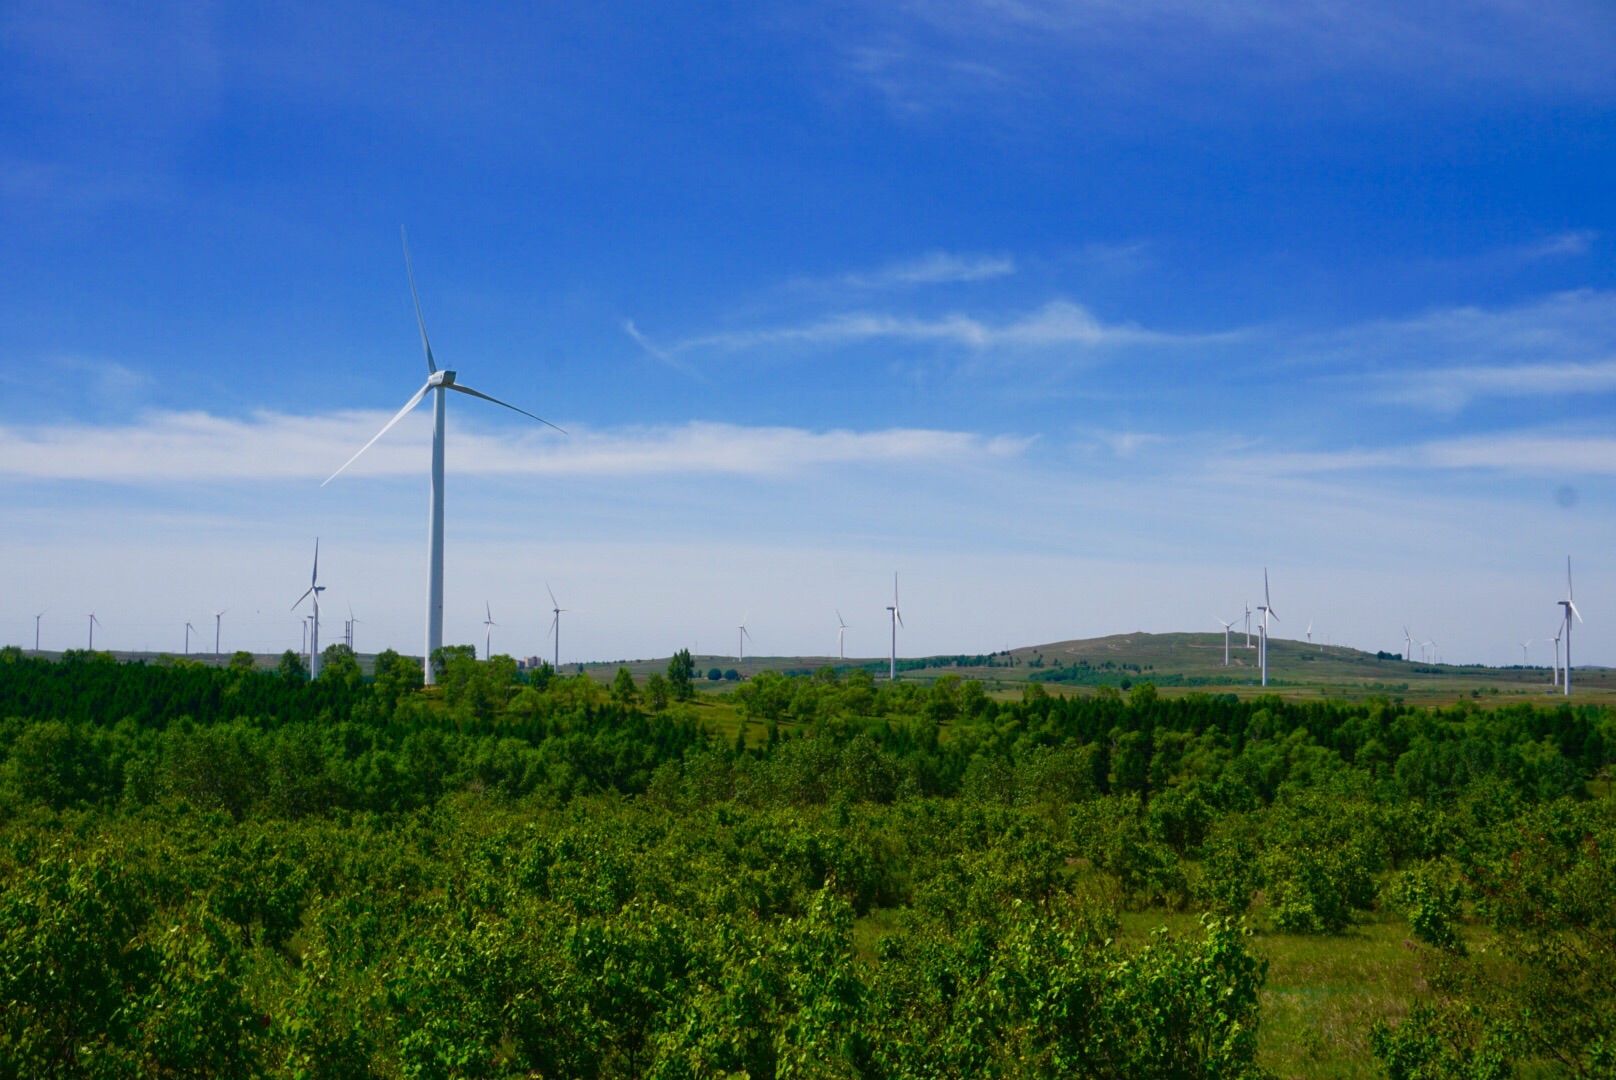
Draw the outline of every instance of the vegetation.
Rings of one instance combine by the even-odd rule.
[[[1616,810],[1609,791],[1616,718],[1602,706],[1413,707],[1386,699],[1350,703],[1159,693],[1151,682],[1063,697],[1036,681],[1008,701],[948,672],[923,685],[879,683],[865,670],[751,676],[720,700],[700,691],[688,652],[648,680],[621,671],[609,684],[449,648],[437,657],[440,685],[422,690],[418,665],[383,653],[371,679],[336,645],[312,682],[302,665],[121,664],[83,652],[53,662],[0,654],[0,1075],[545,1076],[911,1076],[1610,1075],[1615,1068]]]

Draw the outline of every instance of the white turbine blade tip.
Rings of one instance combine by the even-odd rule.
[[[448,384],[447,388],[479,398],[512,410],[539,422],[553,429],[562,434],[567,434],[564,429],[553,423],[527,411],[457,382],[452,384]]]
[[[385,434],[420,403],[431,386],[428,382],[419,389],[393,417],[392,419],[349,459],[321,484],[323,488],[349,467]]]

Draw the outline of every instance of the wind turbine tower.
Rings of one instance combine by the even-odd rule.
[[[189,656],[189,636],[195,631],[193,626],[188,620],[185,624],[185,634],[184,655]]]
[[[896,675],[896,636],[898,628],[903,625],[899,603],[898,576],[896,571],[894,577],[894,593],[892,605],[887,607],[891,624],[891,647],[889,655],[889,681],[895,681]]]
[[[1232,629],[1232,622],[1220,620],[1216,620],[1223,626],[1225,632],[1224,637],[1224,653],[1223,666],[1227,667],[1230,666],[1230,637]]]
[[[1571,651],[1571,635],[1573,624],[1573,618],[1578,622],[1583,621],[1580,612],[1574,604],[1570,557],[1567,557],[1567,598],[1558,604],[1563,607],[1564,651],[1564,666],[1563,693],[1568,697],[1571,693],[1571,674],[1572,670]]]
[[[485,630],[485,652],[484,657],[485,661],[491,660],[491,629],[495,626],[499,625],[491,618],[491,608],[488,602],[485,600],[485,620],[484,624]]]
[[[292,606],[293,611],[307,599],[312,599],[312,612],[310,618],[310,630],[308,644],[310,678],[317,677],[320,671],[319,632],[319,607],[320,595],[326,588],[318,585],[318,561],[319,541],[316,537],[310,587]]]
[[[226,613],[225,608],[215,612],[216,627],[215,642],[215,656],[222,655],[220,651],[220,631],[222,615]]]
[[[94,630],[99,623],[94,611],[88,614],[88,649],[93,652],[93,638]]]
[[[1520,643],[1523,650],[1523,666],[1529,666],[1529,647],[1531,643],[1531,639]]]
[[[421,309],[406,237],[401,229],[407,274],[428,374],[427,380],[383,428],[323,484],[328,484],[422,401],[428,393],[433,394],[433,433],[429,489],[427,600],[423,678],[426,685],[434,684],[433,654],[442,647],[443,597],[444,481],[445,430],[447,391],[454,391],[485,400],[519,413],[558,431],[562,429],[538,416],[457,382],[455,371],[438,369],[430,344]]]
[[[1245,649],[1252,649],[1251,634],[1251,621],[1252,609],[1248,600],[1245,604]]]
[[[1405,640],[1405,662],[1411,662],[1413,640],[1405,623],[1403,627]]]
[[[36,654],[40,651],[40,624],[44,613],[42,612],[35,615],[36,624],[35,645],[34,650]]]
[[[1265,688],[1268,684],[1268,655],[1269,621],[1271,615],[1276,622],[1279,618],[1272,608],[1269,589],[1268,572],[1265,566],[1264,575],[1264,603],[1257,609],[1261,613],[1259,655],[1261,671],[1261,685]]]
[[[838,621],[838,658],[845,661],[845,632],[848,627],[838,609],[836,613]]]
[[[550,633],[554,640],[554,669],[559,673],[559,616],[568,609],[561,609],[552,589],[546,584],[547,591],[552,602],[553,619],[550,628]]]
[[[737,658],[738,662],[744,661],[744,646],[749,637],[749,633],[746,624],[749,620],[749,616],[745,616],[738,627],[738,651]]]

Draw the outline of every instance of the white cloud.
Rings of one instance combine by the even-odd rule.
[[[845,274],[839,281],[854,288],[875,289],[905,286],[978,282],[1013,275],[1017,268],[1014,259],[1003,255],[971,255],[934,251],[909,260],[891,263],[873,270]]]
[[[799,325],[715,333],[687,340],[678,346],[679,350],[711,348],[741,351],[776,345],[833,345],[875,341],[948,344],[980,351],[998,347],[1041,347],[1066,346],[1097,347],[1148,344],[1186,344],[1227,338],[1231,335],[1190,335],[1153,330],[1129,323],[1105,324],[1083,306],[1067,300],[1055,300],[1030,313],[997,323],[958,313],[927,317],[870,312],[836,314]]]
[[[1572,362],[1469,367],[1448,367],[1412,372],[1387,379],[1382,398],[1389,401],[1447,411],[1457,410],[1477,399],[1491,397],[1552,396],[1579,393],[1600,393],[1616,390],[1616,359],[1587,363]]]
[[[860,432],[688,422],[684,425],[595,431],[574,428],[570,439],[545,432],[522,433],[457,430],[450,436],[457,475],[621,477],[692,473],[769,476],[828,466],[924,465],[1021,455],[1029,439],[940,430],[900,428]],[[0,478],[126,482],[323,480],[388,419],[385,413],[350,411],[312,416],[260,412],[243,419],[198,412],[157,412],[129,425],[0,426]],[[412,416],[364,455],[350,470],[355,475],[415,477],[421,473],[429,420],[423,411]]]
[[[1595,230],[1565,230],[1546,238],[1537,244],[1529,245],[1522,252],[1528,259],[1537,259],[1580,256],[1588,253],[1599,235]]]
[[[1292,475],[1379,470],[1478,470],[1516,475],[1601,477],[1616,476],[1616,437],[1560,434],[1531,431],[1514,431],[1432,440],[1401,446],[1314,451],[1245,454],[1218,459],[1211,468],[1219,474]]]

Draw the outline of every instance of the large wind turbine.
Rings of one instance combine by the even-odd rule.
[[[745,616],[738,627],[738,648],[737,661],[744,661],[744,645],[749,638],[749,634],[746,623],[749,621],[749,616]]]
[[[354,628],[360,620],[354,614],[351,605],[349,605],[350,616],[347,622],[347,644],[351,653],[354,652]]]
[[[188,620],[185,624],[185,634],[184,655],[189,656],[189,637],[194,631],[194,627]]]
[[[1412,656],[1412,648],[1413,640],[1406,624],[1403,627],[1405,639],[1405,662],[1411,662]]]
[[[1571,691],[1571,674],[1572,670],[1571,651],[1571,634],[1573,617],[1578,622],[1584,621],[1574,603],[1570,557],[1567,557],[1567,598],[1558,604],[1563,607],[1564,647],[1564,666],[1563,693],[1569,697]]]
[[[446,391],[460,392],[505,407],[560,431],[559,427],[540,417],[456,381],[456,372],[437,368],[422,314],[406,237],[401,229],[406,268],[428,373],[426,382],[380,431],[321,485],[329,483],[423,400],[429,392],[433,393],[434,420],[429,495],[428,573],[424,668],[424,684],[434,684],[433,654],[442,646],[443,593],[444,479]]]
[[[40,650],[40,625],[44,612],[35,615],[36,624],[35,645],[35,650],[36,655]]]
[[[215,656],[221,655],[220,650],[220,631],[222,615],[226,613],[227,609],[222,609],[215,612],[216,627],[215,644]]]
[[[486,661],[491,659],[491,629],[495,626],[499,625],[491,618],[491,607],[485,600],[485,620],[484,624],[485,630],[485,648],[484,659]]]
[[[306,599],[312,599],[312,614],[310,618],[309,655],[309,678],[317,677],[320,671],[319,632],[319,596],[326,588],[318,585],[318,561],[319,541],[316,537],[310,587],[292,606],[292,610],[296,610]]]
[[[1229,621],[1217,620],[1223,627],[1225,632],[1225,643],[1223,666],[1230,666],[1230,637],[1233,623]]]
[[[552,589],[546,584],[547,591],[552,601],[553,620],[550,628],[550,632],[554,639],[554,668],[559,673],[559,616],[568,609],[561,609]]]
[[[1269,589],[1268,572],[1265,566],[1264,575],[1264,602],[1257,609],[1261,614],[1259,656],[1261,671],[1261,686],[1266,687],[1268,683],[1268,653],[1269,619],[1271,615],[1276,622],[1279,618],[1272,608]]]
[[[1529,666],[1529,647],[1531,643],[1531,639],[1520,643],[1523,650],[1523,666]]]
[[[896,675],[896,636],[898,627],[903,625],[899,603],[898,582],[898,576],[895,570],[894,577],[894,590],[893,603],[887,607],[891,624],[891,648],[889,656],[889,681],[895,681]]]
[[[1245,604],[1245,649],[1252,649],[1251,636],[1251,621],[1252,609],[1248,600]]]
[[[839,659],[845,659],[845,632],[848,627],[838,609],[836,613],[838,621],[838,653]]]
[[[93,636],[94,630],[99,623],[95,614],[92,610],[88,615],[88,649],[93,652]]]

